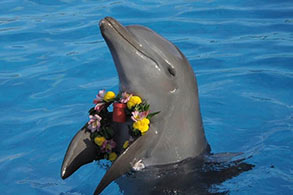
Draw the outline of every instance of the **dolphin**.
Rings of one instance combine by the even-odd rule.
[[[222,184],[225,181],[239,175],[243,172],[251,170],[254,166],[243,162],[243,156],[236,153],[219,153],[217,154],[209,154],[190,159],[187,159],[177,163],[173,164],[153,166],[147,167],[141,170],[123,177],[121,177],[115,180],[123,194],[135,194],[146,195],[153,194],[151,195],[160,194],[188,194],[192,195],[197,194],[218,194],[219,190],[217,186]],[[225,192],[220,194],[229,194],[229,190],[225,188]],[[223,185],[221,188],[223,192]]]
[[[101,193],[111,182],[138,165],[142,167],[148,167],[175,164],[187,159],[194,158],[210,153],[210,148],[205,135],[200,110],[197,82],[194,72],[186,58],[176,46],[149,28],[139,25],[123,26],[116,20],[110,17],[106,17],[100,21],[100,29],[112,55],[119,77],[121,91],[125,91],[139,96],[146,100],[151,106],[151,111],[159,111],[161,112],[152,119],[149,131],[144,135],[140,137],[132,144],[114,161],[112,165],[105,174],[97,188],[95,194]],[[81,166],[88,163],[101,158],[95,155],[96,147],[90,140],[89,133],[83,127],[73,138],[67,150],[61,169],[61,177],[64,179],[68,177]]]

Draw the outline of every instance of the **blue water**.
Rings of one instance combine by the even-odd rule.
[[[0,194],[91,194],[106,170],[93,163],[83,167],[69,178],[63,181],[60,177],[60,169],[66,149],[73,135],[88,119],[87,113],[98,90],[102,88],[118,91],[118,77],[108,49],[99,31],[98,21],[106,16],[113,16],[123,24],[141,24],[151,28],[177,45],[190,61],[197,76],[200,96],[201,110],[207,137],[213,152],[242,152],[253,156],[245,162],[256,165],[253,169],[216,186],[219,192],[228,191],[232,194],[293,194],[293,188],[293,4],[292,0],[227,1],[181,0],[174,1],[114,0],[95,1],[85,0],[0,0],[0,7],[0,147]],[[117,183],[112,183],[103,194],[121,194]]]

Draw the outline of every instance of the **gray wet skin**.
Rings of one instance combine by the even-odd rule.
[[[189,63],[185,57],[176,46],[150,29],[145,27],[136,25],[124,27],[113,18],[107,17],[100,21],[100,26],[101,32],[111,52],[119,76],[120,84],[120,90],[137,95],[146,100],[151,106],[151,112],[161,111],[152,119],[149,131],[143,136],[139,138],[125,151],[121,154],[106,173],[96,190],[95,194],[99,194],[111,182],[131,169],[131,168],[137,161],[141,160],[145,166],[160,165],[174,163],[201,155],[209,149],[204,133],[199,106],[198,91],[196,79],[193,71]],[[89,144],[73,144],[83,142],[83,139],[76,135],[69,147],[62,166],[62,178],[65,178],[73,173],[74,169],[66,173],[67,166],[78,167],[84,162],[96,160],[92,155],[89,160],[80,159],[85,156],[76,154],[84,150],[88,150]],[[79,162],[78,166],[71,166]],[[86,135],[84,132],[79,134]]]
[[[119,77],[121,90],[138,95],[144,99],[146,99],[151,106],[151,111],[160,111],[160,114],[153,118],[149,132],[156,134],[150,139],[155,140],[151,147],[145,149],[148,153],[143,157],[143,161],[147,166],[152,165],[172,163],[180,161],[189,157],[194,157],[202,153],[208,145],[204,134],[199,106],[198,92],[197,83],[192,69],[189,63],[185,57],[176,46],[148,28],[141,26],[128,26],[124,27],[114,19],[107,17],[100,22],[100,26],[102,34],[107,43],[113,57]]]

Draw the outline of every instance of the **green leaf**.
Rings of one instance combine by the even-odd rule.
[[[150,105],[148,104],[146,104],[144,111],[148,111],[150,107]]]
[[[115,98],[115,101],[119,101],[120,100],[122,96],[122,92],[119,92]]]
[[[149,119],[150,119],[154,116],[160,113],[160,111],[156,112],[154,112],[149,114],[147,117]]]
[[[103,127],[100,131],[104,137],[108,140],[112,139],[114,133],[111,128],[107,127]]]
[[[110,99],[106,102],[105,100],[104,102],[108,103],[109,105],[113,103],[114,102],[116,98],[111,98],[113,99]]]
[[[107,127],[107,132],[110,138],[112,138],[114,135],[114,131],[111,127]]]
[[[134,110],[136,111],[140,111],[140,105],[142,104],[137,104],[139,105],[135,105]]]
[[[94,110],[95,107],[93,107],[88,111],[90,115],[94,115],[96,112],[95,108]]]
[[[136,138],[140,137],[141,136],[141,132],[139,130],[135,129],[133,131],[133,137]]]

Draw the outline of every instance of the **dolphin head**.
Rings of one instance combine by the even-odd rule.
[[[168,100],[172,102],[172,97],[186,89],[187,82],[184,80],[194,80],[194,73],[185,57],[176,46],[147,27],[137,25],[133,25],[124,27],[116,20],[110,17],[105,17],[100,23],[101,32],[112,54],[119,77],[121,90],[138,95],[145,99],[151,104],[151,109],[163,112],[168,110],[168,105],[164,103],[166,96],[168,96]],[[190,86],[190,89],[194,88],[197,86]]]

